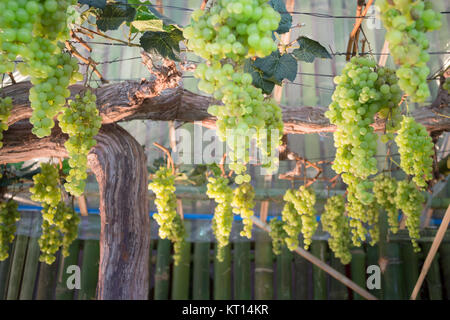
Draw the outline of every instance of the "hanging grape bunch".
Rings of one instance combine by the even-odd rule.
[[[413,180],[419,188],[424,188],[427,186],[427,181],[432,180],[432,169],[434,150],[434,145],[430,136],[424,126],[418,123],[411,117],[404,116],[401,123],[401,127],[395,140],[400,156],[400,166],[405,173],[413,176]]]
[[[375,178],[374,182],[373,191],[376,198],[377,203],[386,211],[388,219],[388,224],[390,229],[392,233],[396,234],[398,232],[399,224],[399,214],[395,198],[397,190],[397,180],[391,177],[384,175],[380,174]]]
[[[0,149],[3,145],[3,141],[2,143],[3,137],[3,131],[6,131],[8,128],[8,120],[13,106],[12,104],[12,100],[9,96],[5,98],[0,98]]]
[[[381,11],[381,19],[387,31],[386,35],[386,39],[389,43],[389,48],[395,62],[399,67],[396,74],[399,78],[399,84],[402,90],[411,97],[411,100],[415,102],[423,102],[430,94],[427,82],[427,77],[430,71],[426,64],[429,59],[429,55],[426,51],[429,47],[429,42],[425,33],[439,29],[442,25],[442,18],[440,13],[433,10],[432,1],[410,0],[394,0],[392,5],[386,0],[377,0],[377,4]]]
[[[418,245],[417,241],[420,237],[419,231],[420,225],[420,218],[425,198],[422,194],[417,188],[414,183],[405,180],[398,183],[396,198],[395,198],[398,208],[401,209],[406,218],[405,224],[408,230],[411,241],[415,252],[419,252],[420,248]]]
[[[329,233],[330,235],[328,242],[330,248],[334,254],[344,265],[350,263],[352,256],[350,252],[351,240],[349,224],[349,220],[345,213],[345,201],[344,197],[340,195],[336,195],[327,199],[324,212],[321,216],[321,222],[323,230]]]
[[[270,229],[269,236],[271,237],[272,241],[272,250],[275,255],[277,255],[281,254],[282,247],[286,245],[286,244],[285,240],[287,236],[284,226],[285,225],[283,221],[276,219],[271,219],[269,223]]]
[[[255,194],[253,186],[249,183],[243,183],[236,188],[233,192],[233,199],[232,201],[233,213],[240,215],[242,219],[244,225],[243,229],[240,233],[240,235],[251,239],[252,235],[252,228],[253,224],[252,219],[254,213],[253,210],[255,204],[254,200]]]
[[[6,260],[9,256],[9,248],[15,237],[16,228],[16,224],[20,219],[20,213],[18,210],[18,204],[16,201],[9,199],[11,200],[4,200],[0,201],[0,261]]]
[[[159,235],[161,239],[169,239],[174,245],[174,256],[173,256],[175,265],[178,265],[180,258],[180,252],[182,244],[185,240],[185,229],[184,224],[181,218],[177,213],[176,208],[177,206],[175,193],[176,189],[174,183],[175,177],[171,170],[165,167],[160,167],[153,180],[149,185],[149,189],[154,192],[156,196],[155,203],[156,204],[158,213],[154,214],[153,217],[159,225]]]
[[[64,144],[69,154],[69,165],[71,168],[66,179],[65,189],[71,194],[75,196],[80,196],[84,191],[86,183],[88,166],[87,161],[88,154],[91,148],[96,145],[96,141],[93,137],[97,134],[101,126],[102,119],[99,115],[96,104],[96,96],[90,90],[86,90],[82,96],[76,95],[75,99],[70,101],[68,107],[63,109],[63,113],[59,114],[58,119],[61,130],[69,135],[69,139]]]
[[[208,197],[216,202],[216,206],[214,212],[214,216],[212,222],[212,226],[213,232],[218,243],[217,258],[219,261],[223,261],[224,257],[224,249],[229,243],[229,239],[231,231],[233,219],[233,211],[232,207],[233,195],[233,191],[229,185],[229,181],[227,178],[219,176],[219,177],[208,177],[207,191],[206,193]]]
[[[194,11],[191,17],[191,24],[184,29],[184,36],[188,41],[187,46],[198,55],[208,61],[197,66],[194,76],[199,79],[198,88],[209,94],[213,94],[214,98],[223,102],[224,106],[214,105],[209,107],[208,112],[217,118],[216,124],[219,138],[223,141],[227,141],[227,145],[230,150],[227,155],[231,162],[229,167],[237,173],[235,181],[238,184],[250,182],[250,176],[245,174],[246,168],[245,164],[249,161],[249,148],[251,139],[256,138],[258,147],[263,155],[263,166],[271,170],[277,165],[278,158],[275,149],[281,143],[281,133],[276,141],[272,141],[272,130],[282,133],[283,127],[281,110],[272,99],[265,99],[261,89],[252,86],[252,76],[248,73],[243,72],[245,58],[254,56],[265,57],[278,48],[272,38],[272,32],[277,29],[280,21],[280,14],[264,1],[221,0],[213,2],[212,6],[205,11],[199,10]]]

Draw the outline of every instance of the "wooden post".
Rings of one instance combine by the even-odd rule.
[[[401,253],[403,261],[402,268],[403,266],[403,271],[405,283],[405,290],[406,298],[410,296],[414,288],[415,283],[419,275],[419,259],[418,254],[414,252],[414,249],[410,241],[406,241],[401,244]]]
[[[429,270],[425,279],[427,283],[428,291],[429,296],[430,300],[443,300],[443,294],[442,296],[443,290],[441,280],[439,262],[438,264],[439,258],[439,252],[437,252],[430,266]],[[423,243],[423,248],[425,253],[429,252],[431,247],[431,243]]]
[[[385,272],[385,280],[384,287],[385,285],[384,298],[386,300],[400,300],[405,298],[405,289],[401,256],[400,251],[400,246],[398,242],[389,242],[387,245],[387,253],[388,263]]]
[[[9,258],[3,261],[0,261],[0,300],[4,300],[5,298],[8,285],[9,272],[10,268],[11,261],[12,259],[10,258],[12,253],[13,244],[10,244],[9,253]]]
[[[189,299],[190,279],[191,252],[191,242],[184,241],[182,245],[180,255],[180,260],[177,266],[174,265],[173,269],[172,286],[172,300],[185,300]],[[187,225],[187,220],[183,222]]]
[[[255,300],[269,300],[273,299],[273,277],[274,273],[273,266],[273,258],[271,240],[269,236],[265,233],[256,232],[255,237]]]
[[[26,254],[28,243],[29,238],[25,235],[16,235],[16,242],[12,258],[11,267],[9,278],[6,300],[16,300],[19,298],[21,283],[23,272]]]
[[[58,267],[58,263],[59,251],[57,254],[57,260],[53,264],[49,265],[44,262],[40,262],[36,295],[35,300],[52,300],[54,297],[54,292],[56,281],[56,276]]]
[[[330,284],[329,295],[328,295],[330,300],[348,300],[348,289],[341,283],[335,279],[330,277]],[[343,274],[345,274],[345,267],[340,261],[340,260],[332,255],[331,259],[331,263],[330,265],[339,272]]]
[[[352,255],[351,266],[351,276],[353,281],[357,284],[362,287],[366,287],[366,267],[365,263],[366,259],[364,248],[360,247],[354,247],[351,251]],[[353,300],[361,300],[364,298],[360,295],[354,292]]]

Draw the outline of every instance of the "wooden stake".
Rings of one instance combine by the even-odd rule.
[[[446,231],[448,227],[450,220],[450,205],[446,211],[445,215],[433,241],[431,248],[426,258],[420,274],[416,284],[410,298],[412,300],[416,299],[425,278],[428,272],[432,262],[441,243],[444,237]]]

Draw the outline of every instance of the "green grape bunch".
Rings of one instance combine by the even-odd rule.
[[[89,90],[86,90],[83,95],[76,95],[74,100],[70,101],[68,107],[64,108],[63,112],[58,115],[59,126],[63,132],[68,134],[69,138],[64,145],[69,154],[69,161],[70,171],[66,178],[65,189],[71,194],[75,196],[80,196],[84,191],[86,184],[88,164],[87,159],[88,154],[92,147],[96,146],[96,141],[94,137],[98,133],[101,126],[102,119],[99,115],[96,104],[96,95]]]
[[[369,176],[377,173],[377,162],[374,156],[377,150],[377,136],[372,126],[375,120],[375,116],[378,112],[380,117],[389,119],[386,124],[388,131],[392,132],[397,128],[401,117],[398,105],[401,100],[401,91],[394,72],[387,68],[377,67],[375,61],[368,58],[354,57],[346,65],[342,71],[342,75],[335,77],[334,81],[337,86],[332,96],[332,102],[325,114],[332,124],[336,125],[337,129],[334,133],[334,142],[336,149],[336,156],[332,168],[338,173],[350,173],[356,177],[364,179]]]
[[[214,199],[216,205],[212,222],[212,229],[218,244],[217,257],[218,261],[223,261],[224,257],[224,249],[229,243],[229,239],[232,227],[233,219],[233,211],[232,204],[234,195],[232,189],[229,185],[229,181],[227,178],[219,176],[219,177],[208,177],[207,191],[206,194],[210,199]]]
[[[318,222],[316,220],[316,211],[314,207],[316,200],[316,195],[314,189],[302,186],[297,190],[288,189],[283,197],[284,201],[291,203],[293,207],[289,205],[289,209],[285,210],[283,208],[282,218],[285,223],[284,227],[287,234],[286,243],[288,247],[291,251],[298,247],[299,242],[298,237],[300,230],[303,236],[304,247],[306,251],[312,242],[312,238],[318,226]],[[295,216],[292,207],[296,212]]]
[[[330,248],[334,254],[344,265],[350,263],[352,256],[350,251],[352,240],[351,241],[349,220],[345,213],[345,198],[339,194],[328,198],[324,208],[324,212],[321,216],[321,222],[323,230],[329,233],[330,235],[328,242]]]
[[[153,191],[156,196],[155,202],[158,212],[152,216],[159,225],[159,235],[161,239],[169,239],[174,245],[174,261],[177,266],[181,257],[180,252],[182,244],[185,240],[185,229],[183,221],[176,211],[177,206],[175,193],[176,189],[174,184],[175,180],[175,176],[169,168],[165,167],[160,167],[153,180],[149,185],[149,189]]]
[[[374,180],[373,190],[377,203],[386,211],[388,219],[388,223],[390,231],[394,234],[398,233],[399,225],[399,211],[397,207],[396,199],[397,187],[397,179],[384,175],[380,174]]]
[[[381,19],[386,29],[386,39],[389,43],[389,48],[395,62],[399,67],[396,74],[399,78],[399,85],[406,94],[410,96],[412,101],[417,102],[423,102],[430,94],[427,82],[427,78],[430,71],[426,64],[430,58],[426,51],[429,47],[429,41],[426,36],[426,33],[438,29],[442,26],[442,14],[433,10],[432,1],[412,0],[394,0],[392,5],[386,0],[377,0],[376,4],[380,8],[381,14]]]
[[[252,235],[252,228],[253,224],[252,219],[254,213],[253,209],[255,205],[254,196],[255,198],[255,192],[253,186],[249,183],[243,183],[236,188],[233,192],[233,197],[232,201],[233,213],[240,215],[242,219],[244,225],[243,229],[240,233],[241,236],[251,239]]]
[[[10,244],[14,241],[16,229],[16,224],[20,219],[20,213],[18,210],[18,203],[12,199],[6,200],[2,199],[0,202],[0,261],[5,261],[9,256],[9,250]]]
[[[269,223],[270,229],[269,236],[271,237],[272,241],[272,250],[275,255],[277,255],[281,254],[282,247],[286,244],[285,240],[287,236],[286,232],[284,228],[284,222],[278,219],[271,219]]]
[[[401,209],[406,218],[405,224],[408,230],[411,241],[415,252],[419,252],[420,248],[417,241],[420,237],[419,231],[420,227],[420,217],[422,212],[422,208],[425,201],[425,197],[413,182],[405,181],[398,182],[397,193],[395,198],[398,208]]]
[[[0,98],[0,148],[4,147],[3,146],[3,141],[2,143],[3,137],[3,132],[7,130],[8,130],[8,120],[11,113],[11,111],[13,107],[12,102],[12,98],[10,97],[6,97],[4,98]]]
[[[401,123],[401,127],[395,140],[398,147],[398,151],[400,155],[400,166],[405,173],[413,176],[413,180],[417,186],[423,189],[427,186],[427,181],[432,180],[432,170],[434,150],[434,146],[432,139],[423,125],[418,123],[411,117],[404,116]]]

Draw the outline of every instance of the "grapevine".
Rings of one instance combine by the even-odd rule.
[[[291,206],[284,208],[282,214],[282,218],[285,223],[284,228],[288,235],[286,242],[288,247],[291,251],[298,247],[298,235],[300,230],[304,238],[304,247],[306,251],[312,242],[312,237],[317,229],[318,223],[316,220],[316,211],[314,207],[316,200],[314,189],[307,188],[304,186],[300,186],[299,190],[287,190],[283,198],[287,202],[291,203],[296,212],[295,215]]]
[[[321,216],[321,222],[323,230],[329,233],[330,237],[328,240],[329,248],[333,251],[335,256],[341,260],[342,264],[348,264],[351,260],[352,257],[350,252],[351,242],[349,220],[345,213],[345,201],[344,197],[340,195],[336,195],[327,199],[324,212]]]
[[[245,58],[254,56],[265,57],[278,48],[272,38],[272,32],[277,29],[280,21],[280,14],[263,0],[250,2],[241,0],[221,0],[213,2],[212,6],[206,11],[198,10],[194,11],[191,17],[191,25],[184,29],[184,36],[188,41],[187,46],[198,55],[208,61],[197,66],[194,76],[199,79],[198,88],[223,102],[223,106],[214,105],[209,107],[208,112],[212,115],[217,117],[217,134],[222,141],[226,141],[230,150],[227,154],[231,162],[229,167],[237,173],[235,182],[239,184],[250,181],[250,176],[244,173],[246,169],[245,163],[249,161],[248,147],[251,139],[255,138],[262,154],[264,167],[271,169],[277,164],[277,156],[274,150],[281,142],[281,137],[276,141],[272,141],[272,131],[282,132],[283,126],[281,110],[272,99],[265,100],[262,90],[253,86],[251,74],[243,72]]]
[[[284,228],[284,223],[280,220],[276,219],[272,219],[269,224],[270,228],[269,236],[271,237],[272,241],[272,249],[274,254],[277,255],[281,254],[281,250],[284,245],[286,244],[285,240],[287,236],[286,232]]]
[[[233,212],[232,205],[233,197],[233,191],[229,185],[229,181],[226,177],[208,177],[207,191],[206,194],[216,202],[212,224],[213,231],[218,243],[217,258],[219,261],[223,261],[224,255],[224,248],[228,245],[233,221]]]
[[[420,237],[419,231],[420,223],[420,218],[425,198],[419,189],[418,190],[414,183],[407,181],[400,181],[398,184],[396,198],[395,198],[398,208],[402,210],[403,214],[407,217],[405,223],[409,233],[413,247],[415,252],[419,252],[420,248],[418,245],[417,241]]]
[[[388,219],[388,224],[390,229],[392,233],[396,234],[399,227],[399,223],[398,219],[399,215],[397,206],[395,198],[397,190],[397,180],[393,178],[389,177],[385,175],[378,175],[374,181],[373,191],[376,198],[377,203],[386,211]]]
[[[389,43],[389,48],[396,64],[400,66],[397,72],[400,87],[410,96],[412,101],[419,102],[423,102],[430,94],[427,82],[427,77],[430,71],[426,64],[429,59],[429,55],[426,51],[429,47],[429,42],[426,36],[426,32],[436,30],[440,28],[442,24],[442,18],[440,13],[433,10],[431,1],[411,0],[395,0],[393,6],[386,0],[378,0],[377,3],[381,11],[381,19],[387,31],[386,35],[386,39]]]
[[[397,145],[400,156],[400,166],[406,174],[413,175],[413,181],[421,188],[426,187],[428,181],[432,179],[432,167],[434,151],[434,145],[425,127],[414,120],[414,118],[404,116],[401,125],[401,127],[395,140]]]
[[[181,257],[180,254],[180,250],[185,239],[185,228],[182,220],[177,213],[176,208],[176,198],[175,191],[176,189],[174,185],[175,177],[171,170],[165,167],[160,167],[158,171],[155,173],[155,177],[149,185],[149,189],[154,192],[156,196],[155,203],[156,204],[158,213],[154,214],[153,217],[159,225],[159,238],[172,240],[170,241],[174,243],[174,261],[177,266]]]
[[[10,199],[10,200],[0,202],[0,261],[6,260],[9,256],[9,245],[14,241],[14,235],[16,231],[16,222],[20,220],[20,213],[18,210],[18,203],[15,201]]]
[[[87,175],[87,156],[91,148],[96,145],[96,140],[93,138],[98,132],[100,128],[102,119],[98,114],[96,103],[96,96],[88,89],[83,96],[76,95],[75,100],[69,102],[68,106],[58,117],[59,124],[63,132],[68,134],[69,138],[65,143],[65,147],[69,154],[69,165],[71,169],[66,179],[65,189],[74,196],[79,196],[84,192]]]
[[[240,235],[251,239],[252,235],[252,227],[253,223],[251,219],[253,215],[253,209],[255,205],[254,199],[255,195],[253,186],[249,183],[243,183],[236,188],[233,192],[233,199],[232,201],[233,213],[238,214],[242,217],[244,226],[242,232],[241,230]]]
[[[5,98],[0,98],[0,149],[3,145],[3,141],[2,143],[3,137],[3,131],[6,131],[8,128],[8,120],[13,106],[12,104],[12,100],[9,96]]]

